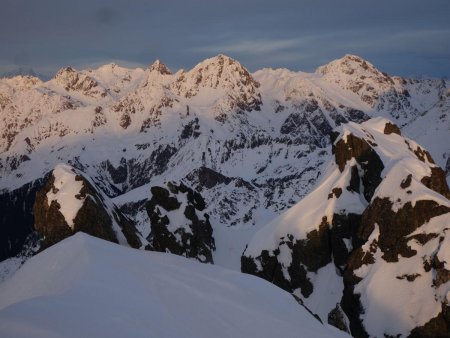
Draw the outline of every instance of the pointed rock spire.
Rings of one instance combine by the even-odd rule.
[[[153,63],[153,64],[149,66],[150,71],[155,71],[161,74],[162,75],[170,75],[172,74],[168,67],[158,59]]]

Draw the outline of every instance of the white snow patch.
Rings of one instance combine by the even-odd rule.
[[[325,322],[327,322],[329,313],[341,300],[344,286],[342,277],[338,276],[334,263],[331,263],[317,270],[317,273],[308,273],[308,277],[311,281],[314,287],[313,292],[306,300],[299,292],[297,295],[304,299],[305,303],[310,310],[321,318]]]
[[[80,192],[83,186],[82,181],[76,181],[76,174],[72,167],[62,164],[58,164],[53,171],[53,175],[55,179],[54,184],[55,192],[52,188],[47,194],[48,204],[50,206],[52,201],[58,202],[60,206],[60,211],[63,215],[68,225],[73,229],[74,225],[74,220],[79,210],[82,206],[85,198],[78,198],[76,197]]]

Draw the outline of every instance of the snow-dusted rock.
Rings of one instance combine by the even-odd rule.
[[[157,186],[151,188],[151,192],[152,196],[146,204],[146,208],[149,218],[151,226],[151,232],[147,239],[149,243],[147,248],[151,250],[171,253],[191,258],[195,258],[201,262],[208,263],[213,263],[212,253],[215,249],[215,244],[212,227],[209,221],[209,215],[204,212],[206,205],[205,201],[199,193],[193,190],[182,183],[178,185],[170,181],[165,188]]]
[[[261,95],[258,91],[260,84],[256,82],[250,73],[237,61],[224,55],[220,55],[206,60],[196,65],[193,69],[188,72],[180,74],[177,79],[172,85],[177,94],[189,98],[201,95],[207,87],[206,95],[210,97],[216,97],[215,102],[213,100],[213,109],[218,111],[221,115],[216,115],[216,119],[223,122],[228,112],[238,110],[245,111],[260,110],[261,100]],[[208,98],[203,93],[203,100]]]
[[[324,321],[334,319],[339,312],[346,323],[348,318],[352,334],[357,337],[374,336],[445,336],[449,331],[448,309],[450,290],[450,271],[447,265],[449,248],[450,194],[443,170],[435,165],[429,153],[413,141],[402,136],[399,128],[386,119],[376,118],[358,125],[353,123],[342,125],[334,136],[333,145],[334,160],[330,164],[320,184],[305,198],[256,233],[242,256],[242,271],[263,277],[299,297],[311,311],[318,314]]]
[[[79,92],[86,96],[97,97],[104,97],[108,94],[104,89],[100,87],[99,83],[90,76],[76,70],[71,67],[65,67],[58,71],[58,72],[55,76],[54,81],[68,92],[74,91]]]
[[[97,188],[93,182],[79,171],[69,166],[61,164],[55,167],[49,176],[45,186],[37,192],[33,207],[34,225],[35,230],[42,236],[42,247],[45,248],[58,242],[80,231],[84,232],[103,239],[137,248],[141,247],[141,242],[133,223],[122,215],[111,201]]]

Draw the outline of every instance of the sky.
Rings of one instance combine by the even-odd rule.
[[[19,68],[30,68],[39,73],[51,77],[60,67],[71,66],[81,69],[93,68],[106,63],[115,62],[126,67],[146,67],[158,58],[173,70],[190,68],[204,59],[222,53],[237,59],[251,71],[266,67],[283,67],[298,71],[314,71],[317,67],[346,54],[354,54],[365,58],[381,70],[393,75],[412,76],[450,77],[450,0],[265,0],[165,0],[161,1],[145,0],[1,0],[0,13],[0,74]]]

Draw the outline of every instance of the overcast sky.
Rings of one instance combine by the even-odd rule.
[[[206,58],[222,53],[237,59],[252,72],[263,67],[285,67],[293,70],[312,71],[318,66],[347,54],[356,54],[375,64],[378,68],[391,74],[409,76],[450,76],[450,0],[273,0],[269,1],[255,0],[164,0],[160,1],[142,0],[1,0],[0,13],[0,73],[22,66],[52,76],[60,67],[69,65],[80,68],[93,67],[112,61],[125,66],[145,66],[159,58],[172,69],[189,68]]]

